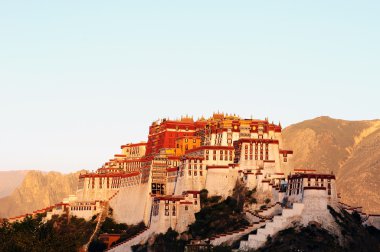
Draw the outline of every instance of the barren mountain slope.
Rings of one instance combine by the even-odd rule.
[[[343,165],[338,174],[339,189],[343,201],[353,205],[360,205],[374,213],[380,213],[380,130],[378,130],[373,133],[364,139],[353,149],[351,157]]]
[[[63,198],[74,193],[77,187],[78,174],[74,173],[68,174],[63,174],[56,172],[43,173],[39,171],[29,171],[27,174],[21,185],[13,191],[11,195],[0,199],[0,217],[10,217],[31,212],[35,210],[43,208],[62,201]]]
[[[15,189],[21,184],[28,171],[20,170],[16,170],[18,171],[0,171],[0,198],[10,195],[13,191]]]
[[[308,120],[288,127],[283,131],[284,143],[286,147],[294,150],[294,156],[293,161],[296,168],[306,168],[315,169],[320,172],[333,172],[337,175],[338,191],[342,193],[342,200],[352,205],[360,205],[365,207],[365,211],[374,212],[380,212],[380,203],[379,199],[380,183],[380,120],[368,121],[347,121],[334,119],[327,117],[320,117],[312,120]]]

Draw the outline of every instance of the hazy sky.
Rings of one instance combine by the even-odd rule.
[[[322,115],[351,120],[380,118],[380,1],[220,1],[20,1],[0,1],[0,170],[25,169],[57,170],[67,172],[82,169],[95,169],[120,149],[120,144],[147,139],[148,125],[157,118],[168,117],[174,118],[184,114],[199,116],[203,114],[208,116],[218,110],[243,116],[269,119],[287,125]]]

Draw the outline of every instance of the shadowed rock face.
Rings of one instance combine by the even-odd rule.
[[[334,172],[337,176],[338,191],[341,193],[342,200],[350,205],[363,206],[365,211],[371,213],[380,213],[380,120],[366,121],[347,121],[334,119],[327,117],[320,117],[289,126],[283,131],[284,145],[289,148],[294,150],[294,156],[292,162],[296,168],[306,168],[315,169],[320,172]]]
[[[46,173],[39,171],[29,171],[20,185],[9,195],[0,199],[0,217],[6,218],[32,212],[32,211],[46,207],[62,201],[62,199],[70,194],[75,193],[77,187],[78,177],[78,173],[62,174],[58,172],[50,172]]]

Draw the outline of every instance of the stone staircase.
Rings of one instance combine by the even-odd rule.
[[[265,220],[260,220],[238,230],[237,230],[223,234],[216,235],[210,238],[209,239],[211,245],[216,246],[220,245],[224,243],[231,242],[241,239],[242,237],[263,226],[265,226]]]
[[[112,196],[108,198],[108,201],[110,201],[115,197],[116,197],[119,192],[119,190],[117,190]]]
[[[153,230],[151,228],[147,227],[146,228],[135,235],[131,237],[125,241],[105,251],[120,252],[132,252],[132,246],[140,244],[146,241],[147,241],[151,234],[153,234]]]
[[[268,235],[272,237],[279,231],[284,229],[291,224],[293,217],[300,216],[304,208],[304,204],[300,203],[294,203],[291,209],[284,208],[281,215],[275,216],[272,217],[272,221],[267,222],[264,228],[260,228],[257,230],[257,234],[249,235],[248,240],[246,241],[241,241],[239,251],[246,251],[259,248],[266,243]]]
[[[272,220],[274,215],[276,214],[276,209],[281,206],[281,203],[279,202],[277,202],[271,205],[266,208],[259,210],[255,211],[249,210],[245,211],[256,217],[260,219],[268,220]]]
[[[83,247],[82,251],[87,252],[88,250],[89,244],[91,243],[98,233],[99,232],[102,225],[108,215],[109,208],[109,204],[108,202],[104,202],[101,207],[102,209],[99,215],[98,216],[98,221],[96,227],[89,240]]]
[[[264,209],[257,211],[253,211],[249,210],[245,211],[246,218],[251,224],[240,229],[222,234],[219,234],[209,238],[210,244],[214,246],[220,245],[224,243],[230,243],[239,240],[244,236],[251,233],[255,230],[264,226],[270,221],[273,219],[274,210],[276,206],[281,204],[278,202]]]

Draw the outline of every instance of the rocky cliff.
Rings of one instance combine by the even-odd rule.
[[[289,126],[283,130],[284,145],[294,150],[294,157],[292,161],[296,168],[306,168],[315,169],[320,172],[332,172],[337,175],[338,190],[341,194],[343,201],[351,205],[359,205],[364,207],[364,210],[370,213],[380,213],[380,124],[380,120],[366,121],[349,121],[333,119],[328,117],[320,117]]]
[[[62,174],[58,172],[52,172],[44,173],[40,171],[29,171],[20,185],[8,196],[0,198],[0,217],[6,218],[32,212],[32,211],[43,208],[62,201],[62,199],[70,194],[75,193],[77,187],[78,177],[78,173]]]

